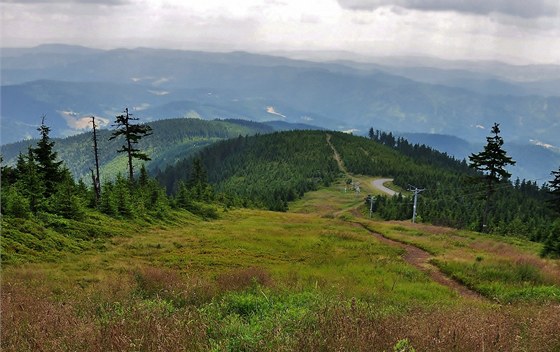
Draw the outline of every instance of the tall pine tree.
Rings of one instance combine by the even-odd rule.
[[[97,126],[95,122],[95,116],[91,115],[91,119],[93,133],[92,137],[94,150],[95,164],[95,175],[91,169],[92,175],[92,181],[95,194],[95,200],[97,204],[100,200],[101,194],[101,187],[99,167],[99,156],[98,149],[97,130]]]
[[[64,179],[64,169],[62,165],[62,161],[57,161],[57,154],[54,150],[54,143],[49,136],[50,128],[45,123],[45,115],[43,115],[41,125],[38,129],[41,135],[36,147],[32,149],[36,163],[37,161],[37,168],[42,180],[44,181],[45,189],[44,197],[48,197],[55,193],[57,185]]]
[[[496,190],[495,186],[502,181],[510,178],[511,174],[505,169],[507,165],[515,165],[515,161],[511,157],[507,156],[507,152],[502,148],[504,141],[500,135],[499,123],[494,123],[491,131],[492,135],[486,138],[487,142],[483,151],[469,156],[470,163],[469,166],[482,173],[481,179],[485,184],[486,188],[485,207],[480,228],[481,231],[486,231],[488,223],[488,214],[491,208],[492,197]]]
[[[554,178],[553,180],[549,181],[550,189],[550,193],[552,194],[552,198],[550,201],[551,206],[553,210],[560,214],[560,166],[558,170],[559,171],[552,171],[551,173]]]
[[[138,118],[133,118],[131,113],[130,115],[127,107],[123,114],[116,116],[116,119],[113,125],[116,128],[109,140],[112,140],[120,136],[124,136],[125,142],[117,152],[126,152],[128,157],[129,179],[130,183],[134,180],[133,165],[133,159],[137,159],[145,161],[151,160],[148,155],[137,148],[135,146],[141,138],[152,134],[152,130],[150,126],[143,124],[133,124],[132,121],[139,120]]]

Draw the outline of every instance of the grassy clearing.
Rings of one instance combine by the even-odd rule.
[[[66,227],[4,224],[3,230],[11,231],[10,242],[3,239],[3,257],[12,260],[2,268],[2,337],[0,345],[3,351],[71,350],[90,351],[273,351],[319,350],[389,351],[404,338],[418,350],[442,351],[457,350],[516,350],[549,351],[560,350],[560,305],[550,301],[551,291],[520,298],[513,296],[518,286],[510,286],[489,268],[497,264],[509,281],[524,281],[527,288],[558,287],[550,278],[558,274],[556,262],[537,258],[538,248],[529,243],[519,243],[444,228],[362,220],[371,228],[397,240],[411,242],[435,254],[437,265],[451,275],[474,277],[479,291],[485,276],[490,284],[502,286],[501,301],[515,303],[504,305],[464,300],[448,288],[433,282],[422,272],[402,260],[402,250],[379,242],[364,229],[349,223],[364,200],[351,193],[341,192],[341,183],[320,191],[310,193],[293,205],[291,214],[254,210],[234,210],[221,213],[219,220],[205,221],[183,212],[175,213],[169,220],[150,223],[127,222],[91,215],[85,223],[68,223]],[[12,243],[27,237],[31,237],[25,248],[41,245],[32,252],[16,252]],[[53,230],[60,239],[41,242]],[[523,258],[518,269],[513,265]],[[82,238],[73,234],[90,234]]]
[[[506,303],[521,301],[560,301],[560,264],[557,260],[543,259],[538,256],[541,245],[517,238],[478,234],[473,232],[406,222],[367,222],[367,226],[389,238],[414,245],[425,250],[434,255],[432,262],[445,273],[471,288],[496,301]]]
[[[296,213],[313,214],[328,218],[333,218],[342,211],[357,207],[362,204],[364,198],[367,193],[363,191],[361,195],[357,195],[350,187],[345,185],[345,180],[339,180],[328,187],[315,192],[308,192],[300,199],[289,204],[289,212]],[[366,189],[370,191],[371,187]]]
[[[378,300],[389,303],[432,302],[452,300],[454,295],[446,289],[430,282],[423,274],[408,266],[401,258],[401,250],[379,243],[364,230],[347,224],[342,221],[302,214],[293,214],[251,210],[238,210],[222,214],[221,219],[210,222],[183,218],[182,224],[165,227],[154,225],[144,228],[129,229],[125,236],[113,236],[105,242],[103,251],[94,250],[66,253],[66,259],[60,258],[56,262],[36,264],[34,270],[52,275],[64,273],[69,280],[81,280],[81,286],[86,285],[89,279],[102,278],[108,273],[134,270],[138,266],[147,265],[175,269],[185,275],[195,275],[207,278],[214,278],[226,271],[238,268],[247,268],[257,265],[271,274],[280,286],[316,288],[336,294],[354,296],[368,300]]]
[[[357,302],[365,307],[375,307],[377,317],[404,313],[411,307],[452,306],[460,301],[453,292],[428,280],[424,274],[403,262],[400,250],[378,243],[366,231],[337,220],[308,215],[249,210],[237,210],[222,214],[219,220],[208,222],[188,217],[175,219],[175,223],[133,226],[124,233],[105,239],[103,251],[90,247],[74,253],[67,248],[52,250],[52,255],[59,254],[57,261],[37,256],[37,263],[4,267],[2,287],[3,327],[2,349],[7,351],[44,350],[220,350],[293,350],[302,340],[297,333],[319,321],[325,308],[336,302]]]
[[[457,305],[397,306],[327,293],[319,289],[303,289],[299,286],[279,288],[270,273],[261,268],[249,268],[230,271],[213,279],[184,274],[177,270],[157,267],[142,267],[130,272],[111,275],[85,288],[73,287],[53,292],[49,286],[51,278],[31,270],[21,272],[17,279],[11,275],[2,285],[2,351],[70,350],[93,351],[263,351],[336,350],[387,351],[405,338],[418,350],[442,351],[457,350],[511,350],[554,351],[560,348],[557,322],[560,318],[560,307],[556,305],[522,306],[473,306]]]

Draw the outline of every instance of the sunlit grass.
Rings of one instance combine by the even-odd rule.
[[[539,258],[540,244],[517,238],[483,234],[467,231],[406,222],[370,222],[363,220],[369,228],[380,233],[389,238],[414,245],[425,250],[434,255],[432,262],[448,275],[489,298],[501,302],[526,301],[560,301],[560,263],[556,260]]]
[[[560,326],[553,321],[560,315],[557,305],[549,303],[558,290],[559,262],[537,258],[538,246],[529,242],[407,222],[370,221],[362,216],[364,191],[360,196],[345,191],[343,179],[330,187],[306,194],[302,199],[290,205],[290,213],[243,209],[221,211],[217,220],[205,221],[185,212],[174,212],[168,219],[146,222],[141,220],[123,221],[91,213],[83,224],[50,219],[56,228],[69,230],[64,235],[59,233],[35,252],[15,253],[9,242],[2,242],[11,261],[2,267],[2,351],[62,350],[104,351],[109,350],[150,350],[187,351],[210,350],[369,350],[374,346],[390,351],[396,342],[406,337],[419,350],[479,350],[484,347],[493,350],[552,350],[560,348]],[[445,272],[492,299],[487,302],[466,300],[447,287],[432,281],[428,275],[405,262],[402,248],[382,243],[355,222],[359,222],[387,237],[423,248],[434,256],[433,262]],[[10,224],[11,241],[16,241],[26,230],[32,245],[53,230],[27,222],[23,227]],[[494,301],[514,303],[506,306],[496,305]],[[96,236],[91,237],[88,228],[96,229]]]

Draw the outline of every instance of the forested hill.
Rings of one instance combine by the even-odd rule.
[[[288,201],[294,200],[308,191],[317,189],[320,185],[328,184],[340,174],[336,163],[332,156],[332,151],[326,142],[324,131],[292,131],[238,138],[217,143],[201,151],[198,155],[208,173],[208,180],[217,186],[217,191],[254,202],[272,210],[286,210]],[[169,167],[155,177],[170,191],[174,193],[180,181],[185,181],[191,173],[192,160],[185,159],[175,165]]]
[[[329,183],[336,178],[344,176],[333,157],[333,151],[327,140],[327,135],[336,148],[344,157],[344,162],[351,173],[393,177],[406,174],[411,170],[426,168],[431,169],[436,165],[446,165],[446,167],[435,166],[436,170],[449,177],[453,175],[457,176],[468,172],[464,163],[451,158],[446,155],[425,147],[417,159],[426,161],[416,161],[411,157],[382,144],[368,139],[339,132],[325,131],[292,131],[238,138],[217,143],[203,150],[194,157],[200,158],[208,173],[208,180],[217,186],[217,190],[227,194],[232,194],[255,201],[273,210],[285,210],[288,202],[298,198],[308,191]],[[175,191],[179,182],[185,180],[191,174],[192,158],[186,158],[175,165],[169,167],[157,175],[158,180],[171,192]]]
[[[246,137],[242,137],[217,143],[201,151],[193,158],[200,158],[208,173],[209,181],[216,186],[217,191],[243,199],[273,210],[287,210],[289,201],[299,198],[306,192],[328,184],[338,177],[344,176],[333,157],[333,151],[327,142],[327,136],[340,155],[349,173],[394,178],[396,184],[406,189],[409,184],[426,189],[419,199],[419,215],[424,221],[461,228],[478,229],[483,210],[483,189],[472,181],[477,175],[462,162],[424,146],[413,145],[401,139],[387,147],[383,142],[338,132],[312,131],[292,131]],[[535,183],[519,181],[514,183],[504,182],[497,187],[494,204],[490,211],[488,227],[491,232],[527,236],[533,240],[542,241],[549,237],[555,214],[546,207],[546,201],[549,197],[545,188],[539,188]],[[375,203],[375,211],[384,219],[406,219],[412,216],[411,197],[396,196],[392,198],[378,197]],[[157,174],[157,179],[172,193],[177,189],[177,185],[191,174],[192,159],[185,159]]]
[[[242,120],[206,120],[186,118],[162,120],[149,123],[153,130],[153,134],[139,141],[139,148],[147,152],[152,160],[146,163],[147,170],[155,170],[166,167],[214,142],[243,135],[251,135],[257,133],[268,133],[274,131],[273,127],[264,124]],[[89,132],[61,139],[52,139],[55,143],[55,150],[74,176],[76,178],[89,177],[90,168],[94,168],[94,157],[92,137],[92,132]],[[98,144],[102,178],[112,178],[118,173],[126,169],[126,155],[117,152],[123,140],[109,140],[112,130],[98,130]],[[19,152],[26,154],[28,146],[34,146],[38,141],[34,139],[2,146],[2,156],[7,164],[14,164]]]

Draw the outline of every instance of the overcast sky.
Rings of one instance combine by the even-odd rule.
[[[281,50],[341,50],[370,55],[426,55],[454,59],[494,59],[515,63],[560,63],[560,0],[260,0],[4,0],[0,0],[1,20],[1,47],[32,46],[45,43],[63,43],[105,48],[146,46],[184,49],[268,51]]]

